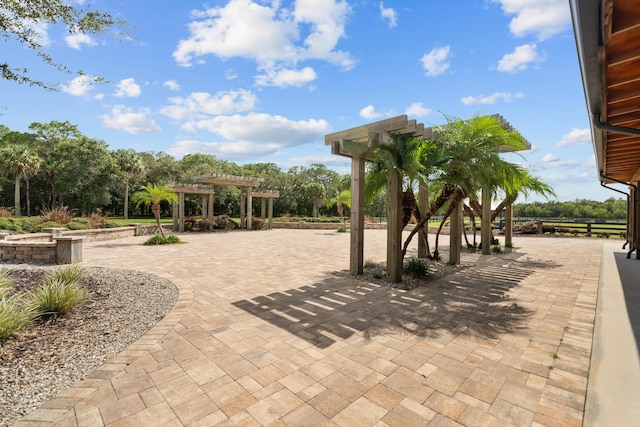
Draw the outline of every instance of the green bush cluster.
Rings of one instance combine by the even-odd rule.
[[[0,229],[10,231],[21,233],[34,233],[41,232],[45,228],[58,228],[62,227],[71,230],[82,230],[96,228],[110,228],[120,226],[116,223],[110,222],[108,217],[95,213],[88,217],[73,217],[66,208],[62,208],[52,211],[48,211],[37,217],[22,217],[18,218],[12,217],[4,217],[0,216]]]
[[[159,235],[155,235],[150,238],[144,242],[144,245],[158,245],[171,244],[182,243],[178,236],[171,234],[172,235],[165,236]]]
[[[425,278],[429,273],[429,264],[427,260],[423,258],[411,257],[404,263],[403,268],[403,273],[409,275],[413,276],[417,278]]]
[[[82,271],[76,264],[58,269],[51,273],[46,275],[42,282],[35,291],[10,294],[14,282],[5,271],[0,272],[0,342],[28,327],[36,319],[43,316],[52,316],[63,315],[89,298],[90,293],[79,285],[83,275]]]

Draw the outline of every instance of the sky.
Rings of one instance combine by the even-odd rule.
[[[560,201],[580,199],[602,200],[622,195],[602,188],[597,177],[586,105],[567,0],[213,0],[209,1],[95,0],[90,4],[127,21],[131,34],[119,38],[71,35],[61,26],[34,25],[46,53],[71,69],[103,77],[106,81],[97,84],[88,77],[59,73],[17,42],[3,42],[3,60],[15,67],[28,67],[31,77],[58,84],[56,92],[0,80],[0,123],[15,131],[26,132],[31,122],[70,121],[85,135],[107,142],[109,149],[132,148],[138,151],[166,152],[178,159],[189,153],[205,153],[240,164],[272,161],[285,171],[292,167],[321,163],[341,173],[350,173],[350,159],[333,155],[324,142],[324,135],[404,114],[428,127],[446,124],[446,116],[467,119],[479,114],[500,114],[532,144],[532,150],[509,156],[509,160],[525,164],[535,175],[554,188]],[[519,202],[545,200],[534,195]],[[81,6],[85,1],[69,0]]]

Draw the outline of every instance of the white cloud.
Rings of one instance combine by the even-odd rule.
[[[205,130],[222,136],[226,141],[207,142],[192,140],[182,140],[168,150],[168,154],[181,155],[197,152],[219,155],[225,158],[235,159],[258,158],[268,155],[276,154],[281,148],[292,147],[323,140],[324,135],[331,132],[331,128],[326,120],[301,120],[297,121],[278,116],[251,113],[246,115],[220,116],[206,120],[189,122],[182,128],[194,130]]]
[[[574,128],[568,133],[563,135],[561,140],[555,144],[555,148],[561,148],[573,145],[586,145],[591,143],[591,132],[589,128],[580,129]]]
[[[491,0],[495,3],[500,4],[505,14],[514,16],[511,21],[509,27],[512,34],[516,37],[522,37],[529,34],[535,34],[539,40],[544,40],[565,30],[570,26],[570,11],[568,2],[565,0]]]
[[[180,140],[166,151],[169,155],[180,157],[188,154],[199,153],[215,155],[217,157],[233,160],[235,159],[242,160],[249,158],[258,158],[273,154],[280,148],[274,144],[265,144],[261,145],[243,141],[227,142],[206,142],[194,140]]]
[[[411,116],[422,117],[430,115],[432,112],[432,110],[423,106],[423,103],[415,102],[410,105],[406,110],[404,114]]]
[[[449,45],[444,47],[436,48],[426,54],[420,59],[427,76],[435,76],[443,74],[448,69],[450,65],[448,60],[450,55],[450,49]]]
[[[168,80],[163,83],[163,87],[166,87],[173,91],[178,91],[180,90],[180,86],[176,80]]]
[[[117,86],[117,89],[114,95],[116,97],[138,97],[141,93],[141,87],[135,83],[134,78],[128,78],[120,81]]]
[[[540,55],[537,50],[537,44],[526,44],[525,45],[517,46],[513,53],[506,54],[498,63],[498,71],[509,73],[513,73],[526,70],[532,62],[539,62],[545,59],[544,55]]]
[[[502,92],[497,92],[487,96],[469,96],[461,99],[461,102],[465,105],[472,105],[476,104],[487,105],[491,105],[495,104],[499,100],[509,103],[517,99],[520,99],[524,97],[524,93],[520,92],[514,94],[510,93]]]
[[[229,140],[238,141],[247,141],[257,144],[274,144],[280,147],[289,147],[323,139],[324,135],[330,132],[331,128],[327,121],[314,119],[294,121],[281,116],[265,114],[250,113],[245,115],[219,116],[213,118],[187,123],[187,127],[195,129],[202,129],[220,135]]]
[[[168,98],[171,105],[161,108],[160,113],[169,117],[175,120],[194,119],[203,118],[209,116],[234,113],[252,110],[254,108],[257,101],[256,95],[249,91],[243,89],[235,91],[221,91],[213,95],[206,92],[197,92],[191,93],[187,98],[179,97]]]
[[[382,1],[379,4],[381,16],[384,19],[388,20],[389,28],[393,28],[397,26],[397,17],[396,12],[394,9],[390,8],[385,8]]]
[[[93,46],[97,45],[97,44],[90,35],[79,33],[74,33],[64,37],[66,44],[71,48],[77,50],[81,50],[83,45],[89,46]]]
[[[579,165],[580,162],[576,160],[562,160],[558,157],[552,153],[548,153],[542,158],[541,162],[535,164],[534,169],[538,170],[541,169],[554,169],[558,168],[569,169],[574,168]]]
[[[85,75],[81,75],[76,77],[66,84],[61,85],[61,90],[74,96],[86,96],[93,90],[94,86],[93,87],[94,80],[89,76]]]
[[[106,115],[100,116],[104,127],[122,130],[132,134],[145,133],[157,133],[161,131],[160,127],[156,124],[154,120],[149,117],[151,113],[149,109],[142,109],[137,112],[122,105],[117,105],[112,108],[110,115]]]
[[[308,83],[315,80],[317,76],[316,72],[310,67],[306,67],[301,70],[288,69],[272,70],[273,69],[266,70],[265,74],[256,76],[255,78],[257,86],[274,86],[284,88],[282,87],[294,86],[298,87],[303,86]]]
[[[372,120],[383,116],[383,114],[375,111],[375,107],[372,105],[367,105],[367,106],[360,110],[360,116],[368,120]]]
[[[178,64],[184,66],[191,66],[194,60],[211,54],[223,59],[234,57],[243,57],[256,61],[259,67],[291,68],[301,61],[312,59],[324,60],[338,65],[345,69],[354,67],[354,61],[348,53],[336,49],[339,40],[344,37],[347,18],[351,10],[347,2],[343,0],[298,0],[294,2],[292,9],[283,8],[280,1],[266,2],[257,2],[250,0],[229,0],[225,6],[206,8],[193,14],[194,19],[188,26],[190,37],[180,41],[173,55]],[[300,34],[306,34],[303,40]]]

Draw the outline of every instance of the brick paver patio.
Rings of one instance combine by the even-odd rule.
[[[273,230],[269,231],[183,235],[186,245],[146,247],[139,238],[85,244],[84,264],[141,270],[169,278],[180,288],[180,299],[169,315],[128,348],[89,376],[20,420],[15,426],[51,424],[65,426],[277,425],[290,426],[421,426],[524,426],[531,425],[582,426],[603,243],[596,239],[515,238],[515,252],[497,256],[463,255],[463,261],[473,266],[410,292],[329,274],[348,267],[349,234],[320,230]],[[365,260],[385,261],[386,234],[384,229],[365,231]]]

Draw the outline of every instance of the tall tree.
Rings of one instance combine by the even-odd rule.
[[[93,9],[88,4],[82,8],[73,6],[70,2],[63,0],[0,0],[0,34],[6,42],[17,42],[28,48],[45,63],[64,73],[73,73],[70,69],[53,59],[43,48],[43,36],[35,27],[46,29],[49,25],[59,24],[64,26],[69,34],[82,34],[90,36],[105,35],[109,33],[119,36],[126,36],[127,30],[125,21],[114,17],[111,13]],[[44,82],[30,76],[26,65],[15,67],[6,62],[0,62],[0,71],[3,79],[32,86],[38,86],[51,91],[57,90],[55,84]],[[79,75],[84,75],[83,71],[75,71]]]
[[[15,176],[15,189],[14,193],[15,217],[22,217],[21,204],[21,181],[30,175],[37,172],[41,163],[41,159],[33,149],[26,145],[8,145],[0,149],[0,164],[4,170]]]
[[[129,194],[130,182],[133,177],[140,176],[144,171],[143,164],[137,152],[132,149],[118,149],[113,154],[120,171],[124,176],[125,189],[124,190],[124,219],[127,220],[129,211]]]
[[[321,184],[317,182],[313,182],[308,184],[303,188],[305,197],[312,201],[313,205],[313,209],[312,214],[313,218],[318,217],[318,213],[319,207],[321,203],[326,197],[326,193],[324,188]]]
[[[171,188],[164,186],[159,186],[155,184],[150,184],[146,186],[143,186],[141,190],[133,194],[132,200],[135,203],[137,207],[146,206],[150,206],[153,214],[156,220],[158,230],[163,237],[165,237],[163,229],[160,220],[160,212],[161,208],[160,204],[164,201],[171,203],[176,202],[178,198],[177,194],[171,190]]]
[[[53,183],[53,187],[58,197],[59,206],[66,205],[72,208],[79,209],[81,214],[87,214],[110,203],[112,188],[116,185],[114,181],[117,176],[117,166],[113,157],[104,142],[84,136],[76,139],[63,141],[58,144],[50,155],[50,165],[55,172]]]

